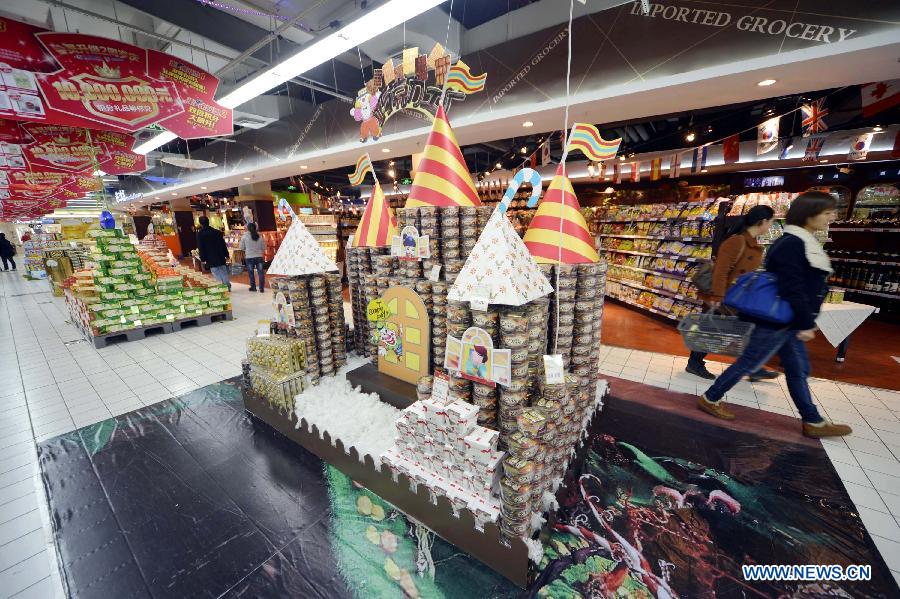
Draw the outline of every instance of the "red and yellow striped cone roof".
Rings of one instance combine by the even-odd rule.
[[[443,107],[439,107],[421,159],[419,163],[405,207],[436,206],[477,206],[481,204],[467,166]]]
[[[352,247],[383,247],[391,245],[392,238],[398,234],[396,218],[388,203],[378,182],[376,181],[370,198],[367,204],[357,229],[354,235]]]
[[[571,264],[599,262],[599,257],[594,245],[594,240],[580,211],[581,209],[571,184],[560,165],[547,191],[541,200],[523,239],[524,243],[538,263],[558,263]],[[562,219],[562,236],[559,232]]]

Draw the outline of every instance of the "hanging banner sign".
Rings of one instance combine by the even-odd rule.
[[[10,19],[0,19],[0,115],[11,119],[132,132],[156,123],[185,139],[232,134],[232,111],[221,106],[213,99],[219,82],[216,77],[173,56],[114,40],[87,35],[45,31]]]

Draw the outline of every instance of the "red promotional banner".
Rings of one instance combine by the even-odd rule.
[[[232,134],[232,111],[217,104],[214,99],[219,81],[215,76],[173,56],[109,39],[86,35],[45,31],[10,19],[0,18],[0,116],[12,119],[89,128],[134,132],[151,124],[159,124],[183,138],[213,137]]]

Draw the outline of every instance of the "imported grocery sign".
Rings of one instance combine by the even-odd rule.
[[[12,119],[73,126],[133,132],[155,123],[186,139],[232,134],[232,112],[216,103],[214,97],[219,81],[213,75],[175,57],[153,50],[146,50],[120,41],[86,35],[45,31],[10,19],[0,18],[0,116]]]

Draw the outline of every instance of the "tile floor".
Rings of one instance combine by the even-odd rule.
[[[44,494],[37,462],[35,443],[187,392],[240,374],[245,338],[256,330],[258,320],[269,318],[270,294],[250,293],[246,285],[235,284],[233,296],[234,320],[111,346],[98,350],[83,340],[78,330],[66,322],[68,315],[62,298],[53,298],[46,281],[27,281],[16,274],[0,272],[0,599],[8,597],[45,599],[63,596]]]
[[[14,274],[0,272],[0,598],[47,598],[63,596],[35,449],[36,442],[149,405],[240,373],[245,338],[256,329],[258,320],[269,317],[269,294],[251,294],[244,285],[236,284],[233,299],[235,320],[97,350],[82,340],[77,330],[66,322],[67,313],[62,299],[52,297],[45,282],[29,282]],[[889,567],[900,578],[900,392],[813,379],[810,384],[818,402],[831,419],[852,424],[855,433],[848,438],[824,442],[828,454]],[[683,392],[696,393],[705,389],[706,382],[683,372],[686,358],[606,346],[602,349],[600,371],[605,374]],[[796,411],[787,395],[783,379],[761,383],[740,383],[726,398],[734,403],[796,416]],[[718,373],[724,366],[710,361],[709,369]]]

